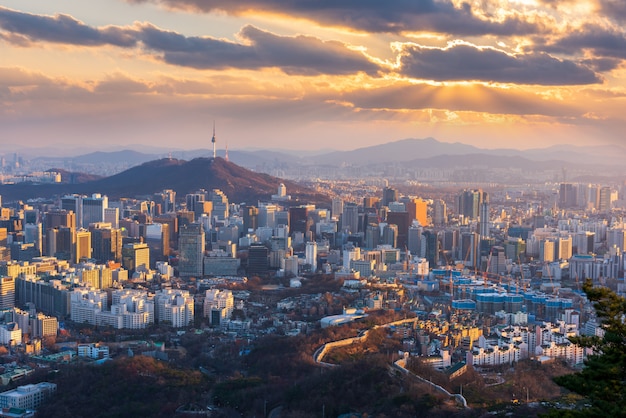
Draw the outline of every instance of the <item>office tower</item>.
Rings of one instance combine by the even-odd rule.
[[[359,225],[358,223],[359,219],[359,215],[358,206],[354,203],[349,202],[344,205],[343,212],[341,218],[341,227],[342,231],[351,233],[355,233],[359,232]]]
[[[186,207],[188,211],[194,211],[196,206],[196,203],[201,202],[203,202],[207,200],[207,193],[204,189],[197,191],[194,193],[187,194],[185,197],[185,201]]]
[[[316,241],[310,241],[306,243],[305,252],[305,263],[311,265],[311,269],[314,273],[317,269],[317,251],[318,247]]]
[[[599,212],[606,213],[611,212],[612,196],[612,191],[610,187],[605,187],[607,186],[599,188],[599,195],[598,204],[597,208]]]
[[[0,247],[6,247],[8,242],[8,232],[7,228],[0,228]]]
[[[365,248],[372,249],[376,248],[380,244],[381,236],[381,232],[380,228],[378,224],[367,224],[365,231]]]
[[[458,247],[459,251],[458,258],[463,261],[464,265],[467,267],[477,268],[479,264],[480,259],[480,255],[479,246],[480,242],[479,235],[473,232],[465,232],[461,234],[459,246]]]
[[[176,208],[175,206],[176,196],[176,192],[170,189],[166,189],[158,193],[154,193],[154,199],[156,203],[161,205],[161,212],[162,214],[166,213],[175,212]]]
[[[428,229],[424,231],[422,235],[426,238],[423,243],[425,246],[425,257],[429,263],[430,266],[434,267],[439,265],[439,254],[440,252],[438,236],[433,230]]]
[[[42,255],[43,242],[42,233],[42,224],[40,223],[35,224],[27,223],[24,227],[24,243],[33,243],[36,251],[40,255]]]
[[[389,245],[395,249],[398,245],[398,226],[394,224],[388,224],[383,226],[382,235],[381,241],[383,245]]]
[[[344,207],[344,203],[342,199],[340,198],[333,198],[331,204],[331,216],[338,220],[343,213]]]
[[[409,228],[407,239],[407,248],[409,252],[413,255],[419,256],[421,253],[421,247],[423,227],[413,224]]]
[[[75,234],[76,237],[75,242],[74,263],[78,263],[84,260],[91,259],[92,255],[91,234],[88,230],[78,230]]]
[[[577,198],[576,189],[574,185],[569,183],[561,183],[559,187],[559,207],[562,209],[567,209],[575,207],[577,202]]]
[[[113,229],[119,229],[119,208],[108,207],[104,209],[104,223],[109,223]]]
[[[457,210],[459,215],[464,217],[467,220],[479,218],[480,205],[483,201],[487,201],[488,197],[487,194],[480,189],[476,189],[472,190],[465,190],[456,198],[457,206]]]
[[[27,209],[23,211],[24,215],[23,219],[25,224],[35,224],[40,223],[39,210],[33,209]]]
[[[483,201],[480,206],[479,225],[479,233],[481,238],[489,237],[490,233],[489,229],[490,221],[490,211],[489,202]]]
[[[249,247],[248,254],[248,274],[263,274],[268,272],[269,266],[269,252],[268,248],[263,245],[254,244]]]
[[[410,218],[412,220],[417,220],[421,226],[429,226],[428,215],[428,202],[422,199],[414,198],[415,199],[410,199],[405,203],[406,211],[409,212]]]
[[[203,257],[205,249],[205,233],[201,224],[197,223],[193,223],[179,228],[179,259],[178,268],[180,276],[194,276],[199,277],[203,275]]]
[[[292,233],[300,232],[306,234],[307,230],[307,226],[308,216],[309,207],[303,205],[296,207],[289,207],[289,228]]]
[[[276,225],[276,214],[278,211],[278,206],[271,204],[260,204],[258,211],[258,217],[257,219],[258,227],[265,227],[274,228]]]
[[[122,233],[120,229],[114,228],[113,229],[109,223],[98,223],[90,225],[92,245],[92,257],[99,263],[105,263],[109,261],[121,262],[122,258]]]
[[[243,226],[243,231],[244,235],[250,232],[250,231],[254,232],[258,227],[258,218],[259,210],[254,206],[245,206],[242,208]]]
[[[380,198],[371,196],[368,196],[363,198],[363,205],[364,209],[375,208],[377,208],[380,202]]]
[[[218,189],[214,189],[210,194],[210,199],[213,205],[212,212],[213,210],[213,216],[219,220],[224,220],[228,218],[229,214],[229,202],[227,197],[222,191]]]
[[[389,203],[397,201],[398,201],[399,194],[398,196],[398,190],[394,189],[390,187],[386,187],[383,189],[382,202],[382,206],[389,206]]]
[[[15,307],[15,302],[16,298],[15,293],[15,279],[12,277],[5,276],[0,278],[0,310],[4,310],[9,309]]]
[[[82,220],[81,224],[83,228],[88,228],[89,224],[93,223],[104,222],[104,212],[108,205],[108,197],[98,194],[94,194],[90,197],[82,197]]]
[[[150,267],[150,253],[148,245],[145,243],[129,243],[122,246],[122,266],[126,269],[133,272],[138,271],[147,271]]]
[[[62,227],[76,228],[76,215],[74,211],[70,211],[62,209],[52,210],[45,213],[44,218],[44,223],[43,228],[46,232],[51,229]]]
[[[397,239],[397,247],[403,250],[407,246],[408,240],[408,233],[409,227],[412,223],[408,212],[389,212],[387,215],[387,223],[397,225],[397,230],[398,234]]]
[[[181,211],[177,212],[177,219],[178,229],[193,223],[195,220],[195,213],[192,211],[183,210],[185,211]]]
[[[153,223],[146,225],[145,241],[150,249],[150,257],[153,262],[158,261],[166,261],[170,252],[169,241],[170,243],[169,224]]]
[[[72,211],[75,215],[75,223],[76,227],[82,226],[82,212],[83,208],[82,201],[83,196],[74,194],[75,195],[66,195],[61,198],[60,203],[61,210]]]

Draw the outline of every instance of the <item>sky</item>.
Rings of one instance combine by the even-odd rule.
[[[352,149],[404,139],[433,137],[442,142],[460,142],[486,148],[541,148],[556,144],[591,145],[623,144],[626,127],[626,2],[622,0],[183,0],[0,0],[0,148],[57,146],[62,150],[108,149],[133,145],[179,149],[209,148],[214,124],[218,149]]]

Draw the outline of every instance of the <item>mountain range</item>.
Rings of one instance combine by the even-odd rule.
[[[405,139],[374,146],[364,147],[348,151],[334,151],[318,154],[306,151],[256,149],[252,150],[229,150],[229,160],[239,165],[250,168],[267,167],[290,167],[307,165],[360,166],[376,163],[408,163],[416,160],[423,161],[433,158],[445,156],[470,156],[479,164],[488,164],[494,161],[493,157],[515,157],[529,161],[541,162],[551,166],[556,163],[561,166],[576,165],[611,167],[616,168],[621,167],[626,154],[626,148],[617,145],[589,146],[559,145],[538,149],[521,150],[509,148],[486,149],[467,144],[442,142],[432,138]],[[47,167],[78,167],[82,164],[116,164],[126,168],[170,155],[174,158],[188,160],[200,157],[208,157],[212,152],[207,149],[183,150],[160,149],[151,146],[151,152],[143,152],[131,149],[107,152],[94,152],[71,157],[55,157],[41,156],[32,159]],[[224,156],[224,150],[218,150],[218,155]]]

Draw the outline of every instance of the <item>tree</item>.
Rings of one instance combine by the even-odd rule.
[[[590,280],[586,280],[583,289],[594,306],[595,310],[605,332],[603,336],[580,336],[571,338],[572,342],[581,346],[593,349],[594,354],[589,356],[585,362],[585,366],[581,372],[554,378],[558,384],[584,397],[587,407],[582,410],[570,411],[562,413],[554,411],[552,416],[614,417],[626,415],[626,324],[623,319],[626,312],[626,299],[605,287],[594,287]]]

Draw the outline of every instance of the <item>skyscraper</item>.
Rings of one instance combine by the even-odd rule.
[[[489,237],[490,210],[488,201],[483,201],[480,206],[479,225],[479,233],[481,238]]]
[[[398,190],[394,189],[390,187],[385,187],[383,190],[382,202],[382,206],[387,206],[392,202],[398,201]]]
[[[358,221],[359,219],[358,214],[359,216],[358,206],[354,203],[349,202],[344,205],[341,221],[341,229],[344,231],[348,231],[351,233],[355,233],[359,232],[359,226]]]
[[[201,223],[193,223],[188,225],[182,226],[179,230],[179,239],[178,243],[180,256],[179,261],[178,268],[180,276],[202,276],[203,272],[203,257],[205,249],[205,233]]]
[[[74,262],[78,263],[86,259],[91,259],[92,255],[91,238],[91,233],[87,230],[77,230],[75,236],[76,234],[75,247],[75,253]]]
[[[83,228],[88,228],[91,223],[103,222],[104,220],[105,209],[108,208],[108,197],[98,194],[94,194],[90,197],[82,197],[82,222],[81,224]]]
[[[463,216],[466,219],[476,219],[479,217],[480,205],[482,202],[487,200],[487,194],[480,189],[476,189],[472,190],[464,190],[457,198],[457,208],[458,214]]]

